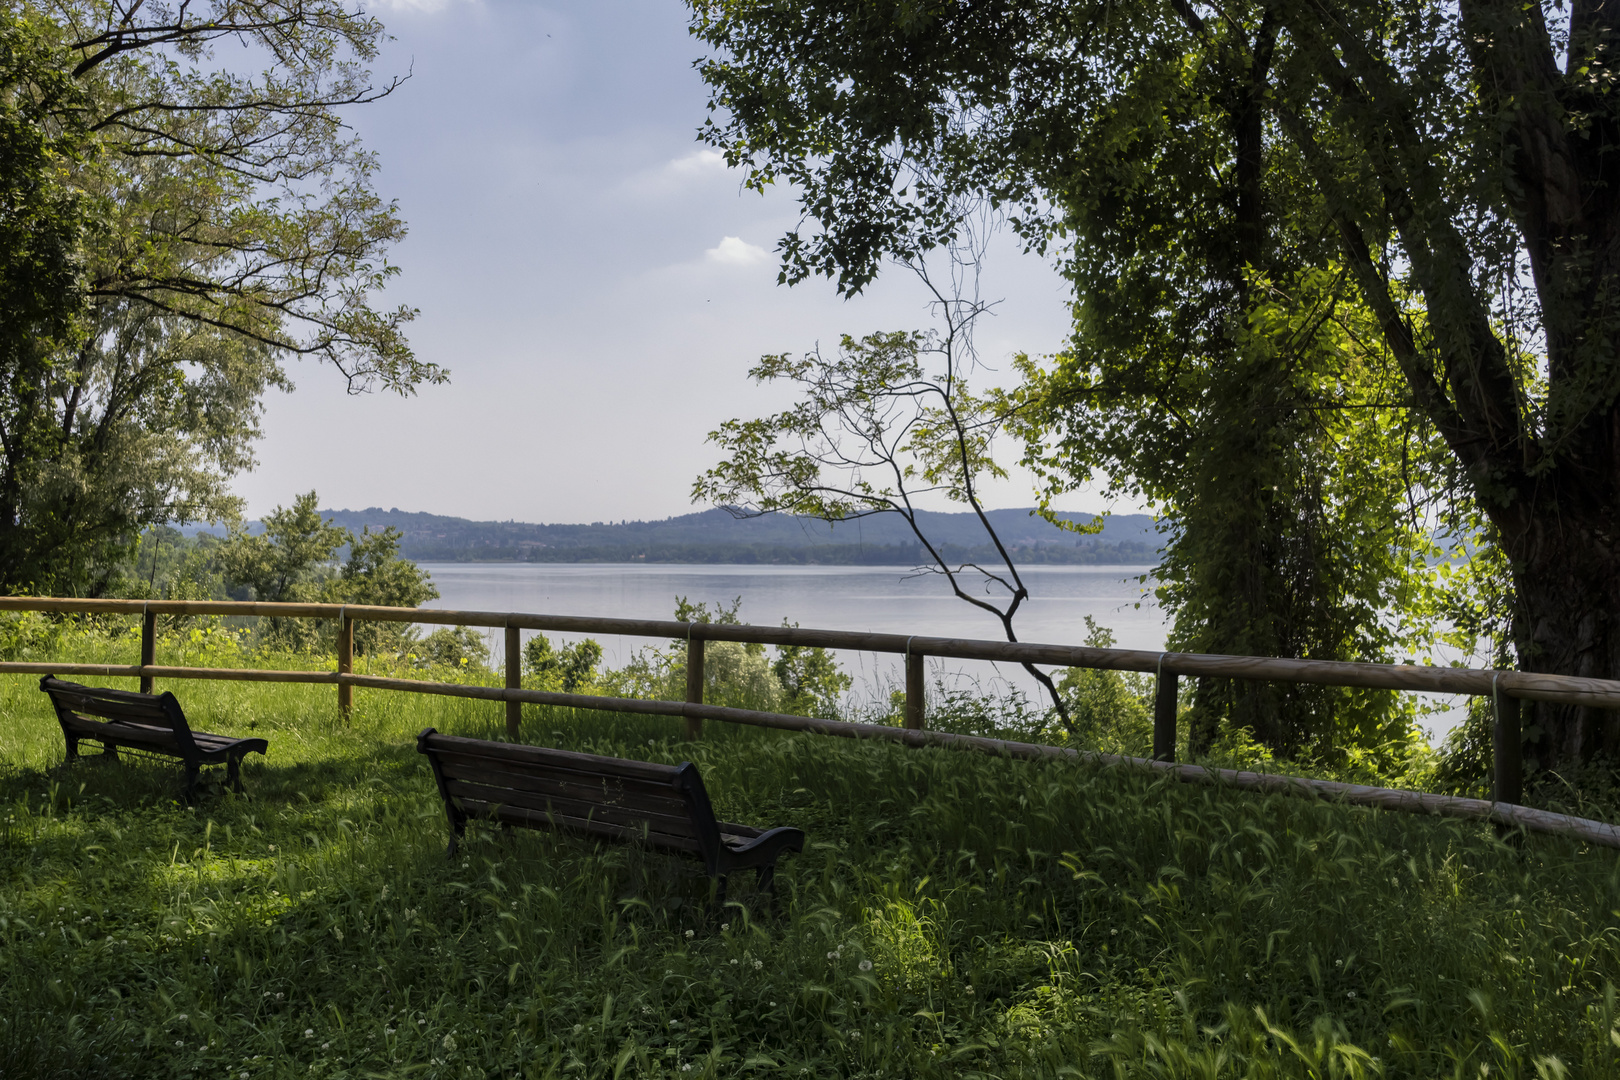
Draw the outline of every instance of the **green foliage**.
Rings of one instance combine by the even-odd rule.
[[[1610,913],[1620,902],[1613,857],[1545,836],[1501,840],[1481,825],[1196,786],[1130,771],[706,725],[703,741],[684,741],[670,720],[526,707],[525,735],[562,749],[699,765],[722,819],[806,828],[811,844],[781,862],[778,911],[767,915],[745,879],[732,882],[733,907],[707,918],[705,881],[686,859],[550,834],[473,828],[461,859],[446,861],[443,810],[413,738],[422,727],[489,739],[505,732],[499,704],[358,691],[352,721],[337,723],[331,687],[189,682],[176,688],[199,727],[270,739],[271,756],[247,764],[248,799],[215,790],[191,809],[175,805],[176,769],[127,761],[60,766],[60,735],[31,678],[0,681],[0,974],[9,1006],[0,1017],[0,1070],[31,1077],[474,1075],[919,1077],[1427,1077],[1614,1076],[1617,946]]]
[[[215,553],[224,584],[238,597],[270,602],[314,602],[413,607],[440,596],[428,573],[398,555],[400,532],[392,527],[373,534],[368,528],[358,537],[320,517],[316,491],[297,496],[291,508],[277,507],[263,519],[263,531],[252,535],[237,521]],[[398,652],[413,645],[417,632],[407,624],[365,622],[356,625],[355,653]],[[310,646],[336,633],[335,625],[294,619],[270,619],[268,634],[294,647]],[[459,646],[436,645],[430,650],[434,656],[452,654]],[[335,556],[347,544],[350,550],[340,567]]]
[[[143,531],[155,523],[230,520],[240,508],[227,481],[252,463],[266,389],[292,389],[281,363],[307,355],[334,364],[353,390],[376,384],[407,394],[417,383],[443,381],[443,370],[415,359],[402,333],[414,311],[378,309],[371,298],[396,271],[385,257],[405,226],[371,186],[377,164],[346,131],[339,110],[382,96],[365,71],[383,31],[377,20],[327,0],[248,0],[201,11],[96,0],[9,5],[0,23],[0,326],[0,565],[0,587],[95,596],[126,588],[121,576]],[[214,47],[230,42],[264,59],[264,71],[216,61]]]
[[[374,534],[366,527],[358,537],[346,530],[350,551],[335,579],[327,580],[321,591],[321,598],[327,602],[400,607],[418,607],[440,595],[428,572],[420,569],[414,561],[399,558],[400,531],[390,527]],[[417,631],[408,624],[373,622],[357,623],[354,633],[354,649],[357,654],[400,651],[414,642]]]
[[[840,671],[834,658],[825,649],[805,647],[779,647],[773,660],[763,644],[716,641],[704,642],[704,702],[729,707],[833,718],[841,716],[841,697],[854,683],[850,676]],[[597,684],[604,693],[615,696],[684,700],[686,692],[687,642],[680,638],[664,649],[639,649],[622,669],[603,672]],[[729,604],[690,601],[685,597],[676,597],[675,618],[683,622],[740,624],[740,595]]]
[[[598,675],[597,670],[603,655],[602,647],[596,640],[588,638],[555,648],[545,634],[537,634],[525,644],[523,656],[523,671],[535,681],[537,689],[569,693],[582,692],[596,683]]]
[[[1075,341],[1013,406],[1034,428],[1029,463],[1048,466],[1055,494],[1101,473],[1167,511],[1166,602],[1177,612],[1176,648],[1331,659],[1398,660],[1427,647],[1438,610],[1425,573],[1436,539],[1502,546],[1488,590],[1512,589],[1509,610],[1489,599],[1493,620],[1508,617],[1520,667],[1576,675],[1620,674],[1620,561],[1607,538],[1620,534],[1620,378],[1611,345],[1620,329],[1619,203],[1608,198],[1620,100],[1612,93],[1620,18],[1600,5],[1402,2],[951,5],[812,0],[785,6],[744,0],[691,0],[691,31],[713,51],[699,63],[713,110],[702,135],[758,190],[780,182],[794,189],[804,214],[780,243],[784,281],[822,274],[858,292],[891,256],[909,265],[999,214],[1030,248],[1051,253],[1075,283]],[[1280,751],[1328,756],[1405,740],[1414,720],[1393,701],[1204,680],[1196,689],[1195,745],[1205,749],[1229,721]],[[1533,707],[1543,758],[1565,764],[1617,753],[1620,723],[1545,702]]]
[[[63,623],[38,612],[0,612],[0,660],[7,662],[23,662],[54,654],[61,648]]]
[[[1105,752],[1146,757],[1152,754],[1152,680],[1140,673],[1071,668],[1066,671],[1058,685],[1068,703],[1074,726],[1074,737],[1080,745]],[[1094,648],[1112,648],[1116,638],[1110,629],[1099,625],[1087,614],[1085,645]]]
[[[985,511],[977,491],[984,480],[1007,478],[990,451],[1006,417],[969,393],[964,378],[973,361],[972,328],[987,306],[937,289],[924,265],[911,266],[931,293],[944,326],[941,333],[879,332],[857,339],[844,334],[835,359],[814,350],[796,359],[786,354],[764,356],[749,374],[758,382],[786,380],[800,391],[800,401],[781,413],[753,420],[729,420],[708,436],[727,456],[693,483],[692,500],[717,504],[742,517],[782,512],[836,522],[879,514],[899,515],[918,541],[920,568],[943,576],[958,598],[998,618],[1008,639],[1015,640],[1014,620],[1029,593],[1016,564]],[[994,553],[980,564],[951,557],[921,523],[918,502],[931,495],[969,506]],[[1065,702],[1046,672],[1026,663],[1025,670],[1046,688],[1060,722],[1068,724]],[[953,249],[953,259],[972,260],[983,253]],[[966,268],[953,262],[953,284]]]
[[[489,662],[489,647],[484,635],[477,628],[462,626],[437,628],[420,640],[410,643],[406,659],[418,668],[437,669],[436,673],[446,672],[453,674],[464,671],[479,672],[487,670]]]
[[[777,655],[769,669],[783,689],[783,697],[779,707],[785,712],[801,715],[835,719],[840,715],[843,697],[853,686],[853,678],[838,668],[836,661],[828,651],[820,647],[787,645],[777,647]],[[784,619],[783,626],[798,626]]]
[[[318,511],[318,494],[314,491],[296,497],[291,508],[277,507],[263,519],[263,532],[251,535],[240,522],[234,523],[226,540],[220,547],[219,558],[227,585],[233,590],[243,590],[244,597],[265,602],[313,601],[321,585],[330,577],[337,550],[353,539],[348,531],[322,519]]]

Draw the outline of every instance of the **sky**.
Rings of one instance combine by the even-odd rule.
[[[373,68],[376,78],[409,73],[399,92],[348,117],[380,162],[378,190],[398,203],[411,232],[392,254],[402,271],[377,302],[420,309],[409,336],[419,356],[450,369],[451,381],[404,399],[391,394],[349,395],[337,372],[309,361],[290,365],[296,391],[269,397],[257,468],[234,484],[255,517],[314,488],[326,508],[384,507],[485,519],[560,522],[660,518],[692,511],[692,479],[719,459],[705,435],[728,418],[762,416],[791,400],[782,387],[755,386],[745,374],[761,355],[835,345],[842,333],[927,328],[931,319],[922,285],[895,269],[861,297],[845,301],[824,279],[779,287],[774,244],[799,219],[791,191],[752,194],[695,135],[707,114],[707,93],[692,65],[704,48],[686,32],[686,8],[676,0],[600,0],[553,5],[505,0],[398,0],[375,9],[394,38]],[[986,259],[980,295],[1001,303],[979,331],[980,384],[1005,380],[1012,353],[1046,354],[1062,347],[1068,324],[1067,289],[1052,267],[1002,237]],[[1021,474],[989,491],[992,507],[1032,505],[1030,480]],[[1062,508],[1093,510],[1101,501],[1081,493]]]

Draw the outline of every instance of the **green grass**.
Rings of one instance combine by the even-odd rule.
[[[698,762],[722,818],[806,829],[807,850],[783,861],[777,912],[764,912],[744,881],[723,917],[706,916],[707,883],[693,862],[548,834],[475,832],[462,857],[447,861],[444,814],[413,738],[420,728],[503,738],[501,705],[360,691],[351,724],[338,724],[332,687],[171,682],[198,728],[269,738],[269,758],[248,762],[245,799],[212,787],[194,807],[178,806],[179,769],[160,763],[93,761],[63,767],[60,734],[34,678],[0,679],[0,1077],[456,1077],[1457,1076],[1620,1076],[1614,983],[1620,982],[1620,865],[1614,852],[1541,837],[1503,839],[1476,825],[1196,786],[1070,762],[1033,763],[706,724],[703,742],[681,741],[678,721],[529,710],[528,741],[662,762]]]

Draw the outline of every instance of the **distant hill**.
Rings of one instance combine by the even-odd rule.
[[[739,519],[717,509],[652,521],[593,522],[589,524],[539,524],[478,520],[370,507],[364,510],[322,510],[322,515],[354,531],[395,527],[402,533],[402,554],[421,561],[649,562],[673,563],[912,564],[920,561],[919,545],[898,515],[882,515],[836,524],[778,515]],[[1156,561],[1159,541],[1151,516],[1138,514],[1108,517],[1102,534],[1080,535],[1060,529],[1022,508],[989,512],[988,516],[1004,541],[1024,564],[1142,564]],[[924,512],[919,517],[926,534],[954,561],[986,559],[995,556],[973,514]],[[1062,515],[1075,522],[1090,522],[1092,514]]]

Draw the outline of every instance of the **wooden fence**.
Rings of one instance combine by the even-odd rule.
[[[1169,771],[1183,780],[1223,782],[1250,789],[1303,791],[1354,803],[1496,821],[1504,825],[1569,835],[1620,849],[1620,827],[1518,806],[1522,797],[1521,699],[1620,709],[1620,681],[1507,671],[1163,652],[782,627],[354,605],[217,601],[159,601],[0,597],[0,610],[143,616],[138,665],[3,662],[0,673],[135,677],[148,693],[158,678],[333,684],[341,714],[349,714],[355,687],[503,701],[509,737],[520,737],[521,707],[527,703],[684,718],[687,737],[700,738],[704,719],[849,737],[886,739],[913,745],[956,745],[1029,758],[1078,754],[1074,750],[927,730],[923,691],[926,657],[967,659],[1147,673],[1156,676],[1152,759],[1080,753],[1095,760]],[[1186,675],[1491,697],[1495,709],[1493,800],[1478,800],[1175,763],[1178,681]],[[905,657],[906,693],[902,727],[822,720],[704,704],[704,643],[710,640],[882,652]],[[686,701],[654,701],[528,690],[521,687],[521,634],[523,630],[627,635],[688,641]],[[335,672],[168,667],[155,665],[156,619],[160,616],[255,616],[331,620],[338,624]],[[470,626],[504,630],[504,687],[486,687],[354,674],[353,625],[361,621]]]

